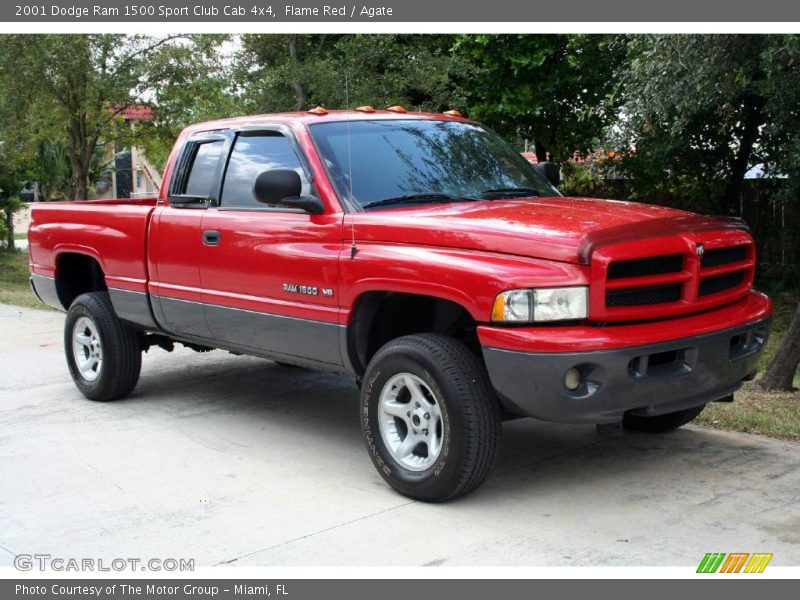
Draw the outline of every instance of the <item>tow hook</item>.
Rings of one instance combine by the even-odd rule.
[[[598,435],[605,438],[619,438],[623,436],[624,429],[623,431],[622,421],[612,423],[606,423],[596,424],[596,430]]]

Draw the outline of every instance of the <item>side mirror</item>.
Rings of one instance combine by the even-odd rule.
[[[535,167],[535,171],[544,178],[552,185],[557,188],[560,184],[560,169],[554,162],[540,162]]]
[[[256,178],[253,188],[253,195],[257,201],[266,204],[277,205],[304,210],[311,214],[320,214],[325,211],[320,199],[312,196],[301,196],[302,184],[300,177],[297,172],[291,169],[273,169],[260,173]]]

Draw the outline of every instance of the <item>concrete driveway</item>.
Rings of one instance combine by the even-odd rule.
[[[130,399],[106,404],[86,401],[72,385],[63,360],[60,313],[0,306],[0,565],[10,565],[14,554],[39,552],[65,557],[193,557],[198,567],[228,563],[236,565],[696,565],[706,552],[774,552],[773,565],[800,565],[800,445],[692,427],[662,437],[635,433],[613,440],[598,438],[593,427],[552,425],[523,420],[505,423],[499,458],[487,483],[471,496],[443,506],[410,501],[389,489],[374,470],[360,439],[356,389],[349,378],[280,367],[268,361],[217,352],[199,354],[183,349],[171,354],[156,349],[147,353],[139,386]]]

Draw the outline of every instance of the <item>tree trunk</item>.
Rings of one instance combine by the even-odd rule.
[[[758,139],[760,128],[762,124],[762,107],[764,102],[762,98],[748,94],[744,99],[742,114],[743,129],[738,149],[730,165],[730,179],[723,196],[718,206],[718,212],[722,215],[728,216],[737,213],[743,185],[744,177],[748,170],[750,160],[754,146]]]
[[[535,140],[534,143],[534,149],[537,159],[539,163],[548,161],[548,158],[546,148],[539,141]]]
[[[7,232],[7,250],[15,250],[16,248],[15,243],[14,218],[14,212],[10,209],[4,211],[5,221]]]
[[[95,149],[96,139],[87,135],[85,115],[78,115],[70,121],[68,129],[68,143],[66,148],[71,170],[70,179],[70,200],[88,200],[89,175],[93,153]]]
[[[308,93],[306,89],[299,81],[295,80],[292,85],[296,95],[296,110],[303,110],[307,108],[308,102]],[[291,61],[296,65],[298,61],[297,50],[297,39],[298,35],[294,34],[289,36],[289,53]]]
[[[791,322],[790,326],[780,347],[777,354],[767,369],[764,376],[756,383],[765,390],[794,391],[793,382],[800,360],[800,305],[798,305]]]
[[[70,185],[71,189],[71,200],[84,200],[88,199],[88,169],[84,169],[82,165],[75,165],[72,170]]]

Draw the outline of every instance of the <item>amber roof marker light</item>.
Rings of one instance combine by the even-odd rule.
[[[448,110],[441,113],[447,116],[458,117],[463,117],[462,113],[458,110],[452,109],[453,110]]]
[[[365,105],[357,108],[354,110],[361,112],[368,113],[372,113],[377,112],[375,108],[369,105]]]
[[[328,114],[328,110],[321,106],[316,107],[308,110],[307,112],[313,114],[321,116],[323,115],[327,115]]]
[[[403,106],[399,105],[395,105],[387,108],[386,110],[391,112],[400,113],[405,113],[407,112],[405,108]]]

